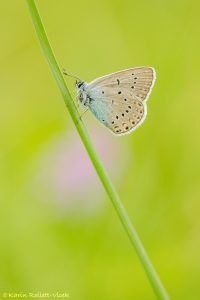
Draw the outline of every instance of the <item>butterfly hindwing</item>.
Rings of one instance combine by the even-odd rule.
[[[100,100],[98,104],[97,101],[91,102],[90,106],[89,106],[94,115],[106,126],[114,133],[119,135],[129,133],[138,127],[142,123],[145,118],[146,114],[146,105],[137,100],[132,101],[132,99],[127,97],[126,104],[122,102],[123,103],[117,103],[117,100],[113,101],[109,97]]]
[[[91,100],[89,106],[94,115],[114,133],[118,135],[127,134],[136,129],[145,119],[147,110],[145,101],[146,101],[151,91],[155,78],[155,71],[151,68],[142,67],[140,68],[134,68],[122,71],[101,77],[88,84],[86,92]]]

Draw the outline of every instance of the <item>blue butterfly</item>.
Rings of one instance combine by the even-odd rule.
[[[77,98],[80,103],[83,107],[88,107],[98,120],[111,130],[116,135],[120,135],[129,134],[141,125],[145,119],[147,114],[147,109],[146,102],[150,94],[156,79],[156,74],[154,68],[148,67],[138,67],[124,70],[101,77],[98,78],[89,83],[81,80],[76,82]]]

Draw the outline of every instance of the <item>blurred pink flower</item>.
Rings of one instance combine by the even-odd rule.
[[[37,177],[42,187],[47,189],[53,199],[58,203],[63,203],[68,208],[80,206],[80,203],[87,208],[96,205],[96,201],[101,201],[105,192],[103,189],[92,164],[81,141],[76,133],[67,132],[67,135],[56,138],[41,155],[37,173]],[[96,149],[102,160],[104,165],[112,177],[122,173],[122,171],[126,165],[127,152],[120,146],[120,153],[118,150],[120,141],[109,133],[101,133],[101,130],[97,133],[94,128],[93,140]],[[120,160],[121,153],[123,153],[123,159]]]

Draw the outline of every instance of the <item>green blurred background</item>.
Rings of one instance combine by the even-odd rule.
[[[148,116],[143,126],[129,136],[116,138],[93,117],[90,112],[84,115],[84,120],[96,147],[121,197],[162,280],[173,299],[200,300],[200,161],[199,157],[200,149],[199,129],[200,111],[199,83],[200,77],[200,38],[199,1],[149,1],[113,0],[91,1],[42,0],[37,2],[49,38],[60,66],[88,81],[108,73],[135,66],[154,66],[157,72],[157,80],[148,104]],[[120,299],[153,300],[155,297],[140,263],[90,163],[39,46],[25,1],[20,0],[4,1],[0,1],[0,28],[1,36],[0,59],[0,95],[1,99],[0,118],[0,177],[1,181],[0,194],[0,292],[67,292],[72,300],[100,300]],[[73,78],[66,78],[71,91],[75,95]]]

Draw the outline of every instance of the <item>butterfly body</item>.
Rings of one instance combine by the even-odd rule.
[[[76,83],[76,86],[78,94],[78,100],[82,106],[89,108],[98,120],[111,130],[114,134],[118,135],[129,134],[139,126],[145,119],[147,112],[146,100],[147,100],[154,84],[155,80],[155,69],[148,67],[141,67],[137,68],[132,68],[107,75],[96,79],[89,83],[82,81]]]

